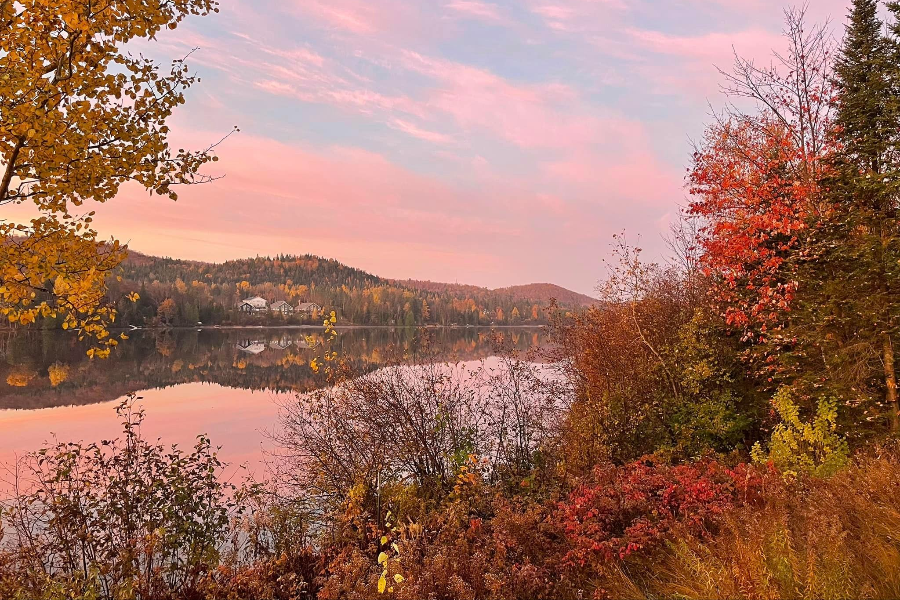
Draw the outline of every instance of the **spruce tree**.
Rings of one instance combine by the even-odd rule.
[[[833,148],[827,175],[822,182],[822,212],[818,223],[812,228],[800,284],[805,288],[798,318],[808,357],[819,361],[824,368],[815,386],[827,385],[856,400],[884,395],[892,431],[900,431],[900,404],[898,400],[894,345],[900,321],[900,242],[898,238],[898,177],[900,170],[895,150],[900,124],[897,109],[897,56],[894,41],[885,35],[876,0],[855,0],[841,53],[835,68],[836,103]]]
[[[900,0],[895,0],[888,3],[888,7],[893,17],[890,29],[891,34],[888,40],[890,52],[892,56],[891,67],[889,74],[892,85],[892,95],[889,107],[891,114],[891,119],[896,123],[900,123]],[[892,141],[892,164],[896,165],[900,164],[900,129],[895,129]]]

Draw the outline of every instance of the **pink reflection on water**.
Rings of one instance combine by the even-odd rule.
[[[168,388],[141,392],[137,404],[145,409],[146,417],[143,426],[143,436],[149,440],[160,439],[164,445],[176,444],[185,449],[192,447],[198,434],[208,434],[215,446],[221,446],[220,457],[234,467],[246,465],[250,471],[260,477],[264,476],[264,456],[262,450],[271,446],[263,433],[275,426],[278,412],[277,393],[228,388],[213,384],[191,383]],[[100,404],[32,410],[0,410],[0,464],[11,465],[16,457],[40,448],[55,435],[60,442],[77,441],[93,442],[118,437],[122,430],[115,411],[117,401]]]

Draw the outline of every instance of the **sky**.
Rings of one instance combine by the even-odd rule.
[[[425,279],[495,287],[548,281],[589,294],[603,276],[614,233],[623,231],[653,259],[665,252],[661,237],[686,201],[684,178],[695,141],[722,100],[716,66],[729,68],[734,53],[768,63],[773,49],[782,49],[783,0],[221,0],[219,14],[189,20],[138,48],[165,63],[197,48],[188,62],[201,79],[172,119],[172,146],[202,149],[236,126],[241,129],[218,148],[219,161],[205,171],[223,178],[209,184],[180,190],[177,202],[128,189],[98,212],[97,227],[145,253],[212,261],[259,255],[312,253],[327,256],[385,277]],[[809,18],[816,23],[830,17],[839,36],[847,10],[848,0],[810,0]]]

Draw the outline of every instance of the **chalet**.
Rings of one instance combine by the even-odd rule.
[[[285,350],[292,346],[293,342],[286,336],[282,336],[280,339],[271,341],[269,343],[269,347],[274,350]]]
[[[266,300],[259,297],[254,297],[242,301],[238,306],[238,311],[246,313],[262,313],[267,312],[269,308]]]
[[[237,345],[238,349],[249,354],[257,355],[260,354],[266,350],[266,346],[265,342],[254,340],[241,340]]]
[[[312,302],[306,302],[300,303],[297,307],[296,312],[304,316],[309,317],[322,312],[322,307],[316,303]]]
[[[286,316],[292,314],[294,310],[293,306],[284,301],[276,301],[268,308],[272,312],[279,313]]]

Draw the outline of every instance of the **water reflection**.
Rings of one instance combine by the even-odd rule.
[[[210,383],[230,388],[279,392],[306,391],[325,385],[324,376],[309,369],[309,361],[320,352],[323,341],[318,331],[309,329],[260,329],[137,331],[108,360],[92,361],[87,358],[84,347],[73,336],[58,332],[0,333],[0,409],[33,409],[108,402],[133,393],[193,383]],[[411,361],[430,360],[476,360],[493,354],[493,335],[501,335],[516,349],[525,350],[541,343],[541,329],[506,329],[493,333],[488,329],[470,328],[425,330],[377,328],[343,329],[332,347],[359,373],[369,372],[400,354]]]
[[[54,435],[61,440],[97,441],[117,436],[121,431],[114,412],[115,403],[130,393],[138,393],[148,415],[143,427],[145,435],[189,448],[197,434],[205,433],[222,446],[222,457],[233,464],[245,464],[259,473],[263,455],[259,449],[268,442],[262,431],[273,428],[277,415],[276,397],[325,385],[325,377],[310,370],[309,361],[322,351],[322,337],[314,330],[283,329],[215,329],[198,331],[136,332],[107,360],[89,361],[84,347],[68,334],[32,332],[24,335],[0,334],[0,464],[10,465],[16,455],[39,448]],[[411,361],[472,361],[470,367],[495,353],[490,329],[454,329],[420,330],[342,329],[334,347],[357,373],[372,372],[400,353]],[[497,332],[510,344],[522,352],[540,344],[543,336],[540,329],[508,329]]]

